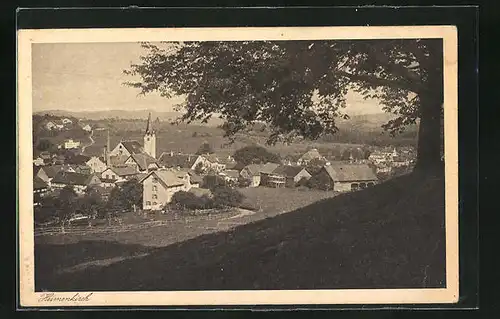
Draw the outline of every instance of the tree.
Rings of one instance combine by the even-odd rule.
[[[69,221],[69,220],[74,213],[77,207],[76,199],[77,195],[73,187],[68,185],[61,189],[57,198],[56,203],[56,212],[59,219],[60,225],[63,232],[64,232],[64,227]]]
[[[202,184],[204,188],[211,189],[221,186],[226,186],[226,181],[220,176],[216,174],[210,174],[203,177],[203,179]]]
[[[310,160],[307,166],[313,168],[319,167],[320,168],[326,165],[326,161],[322,159],[318,158],[312,158],[314,159]]]
[[[246,146],[235,151],[233,157],[235,161],[244,165],[264,163],[270,162],[275,163],[280,163],[280,156],[276,154],[269,151],[264,147],[256,145],[249,145],[251,146]]]
[[[95,187],[91,187],[86,189],[85,194],[79,201],[79,211],[84,215],[88,217],[89,226],[91,226],[91,220],[101,215],[102,217],[105,204],[99,191]]]
[[[333,188],[333,183],[331,179],[325,171],[319,171],[319,172],[313,175],[308,181],[308,185],[310,188],[323,190],[327,191],[328,190],[332,190]]]
[[[342,161],[346,161],[350,159],[351,155],[351,151],[350,149],[346,149],[342,152],[341,159]]]
[[[132,179],[125,182],[120,188],[121,194],[121,198],[124,204],[123,206],[128,209],[132,209],[136,212],[136,207],[142,205],[143,195],[143,187],[141,183],[136,179]]]
[[[52,150],[56,147],[55,146],[50,140],[46,139],[40,139],[37,144],[36,149],[41,152],[46,151]]]
[[[213,153],[213,149],[212,148],[208,142],[204,142],[199,148],[196,153],[196,155],[211,154]]]
[[[348,118],[341,110],[346,104],[346,96],[349,91],[358,91],[365,99],[374,98],[380,101],[385,111],[398,115],[383,127],[394,135],[420,119],[417,162],[417,168],[433,168],[441,166],[440,149],[441,141],[439,137],[443,107],[443,39],[380,39],[367,40],[255,41],[197,42],[169,43],[167,48],[147,43],[142,44],[149,50],[140,64],[134,64],[124,73],[139,77],[140,81],[127,83],[145,94],[156,91],[166,98],[175,95],[186,95],[185,112],[178,120],[190,122],[197,120],[208,121],[213,114],[218,114],[225,122],[222,127],[230,138],[256,121],[270,123],[271,133],[267,142],[272,143],[298,135],[314,139],[326,134],[334,134],[338,129],[334,120],[339,117]]]

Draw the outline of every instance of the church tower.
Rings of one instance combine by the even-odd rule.
[[[144,139],[144,152],[148,154],[154,158],[156,158],[156,139],[155,132],[152,126],[151,115],[151,113],[149,113],[146,130],[145,132]]]

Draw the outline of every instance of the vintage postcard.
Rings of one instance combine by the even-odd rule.
[[[452,26],[366,27],[180,28],[146,29],[52,29],[18,31],[18,213],[19,229],[18,264],[20,307],[281,305],[378,304],[420,304],[457,303],[459,295],[458,217],[457,30]]]

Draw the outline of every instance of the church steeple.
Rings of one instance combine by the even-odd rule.
[[[144,152],[148,154],[154,158],[156,158],[156,139],[155,132],[152,125],[151,118],[151,113],[149,113],[144,138]]]
[[[154,134],[154,131],[151,120],[151,113],[150,111],[147,122],[146,130],[145,134],[147,135],[150,134]]]

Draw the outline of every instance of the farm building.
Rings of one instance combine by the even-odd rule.
[[[366,188],[375,185],[378,181],[378,180],[372,168],[365,164],[333,164],[328,166],[324,166],[320,172],[320,174],[325,172],[333,184],[333,191],[344,192]]]
[[[192,187],[189,174],[185,172],[166,169],[161,169],[152,172],[142,179],[141,182],[143,186],[143,210],[160,210],[168,203],[172,200],[172,195],[179,191],[189,191]]]

